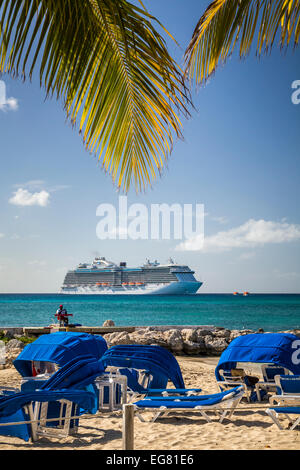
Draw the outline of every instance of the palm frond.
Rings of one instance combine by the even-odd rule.
[[[242,57],[247,55],[253,42],[256,41],[256,52],[258,56],[270,52],[278,35],[280,48],[286,47],[291,44],[297,46],[299,42],[300,26],[300,0],[215,0],[208,7],[200,19],[195,29],[191,40],[185,52],[186,68],[185,73],[198,84],[205,82],[215,71],[219,63],[225,63],[227,58],[232,54],[235,48],[239,45],[239,56]]]
[[[164,40],[154,27],[152,23],[160,24],[141,7],[137,7],[125,0],[0,0],[0,72],[8,73],[13,76],[32,77],[35,69],[39,70],[40,82],[45,88],[48,96],[56,95],[57,99],[62,99],[68,116],[74,124],[78,123],[87,150],[97,155],[105,170],[109,172],[117,186],[127,191],[133,181],[137,190],[141,190],[151,183],[162,170],[173,145],[174,135],[182,138],[180,114],[188,115],[189,98],[181,70],[169,54]]]

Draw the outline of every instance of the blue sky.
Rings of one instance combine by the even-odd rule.
[[[6,97],[11,100],[4,109],[0,109],[1,166],[0,203],[0,292],[57,292],[66,271],[84,261],[91,261],[95,253],[117,262],[126,260],[129,265],[140,265],[147,257],[164,262],[170,256],[194,269],[197,277],[204,281],[202,292],[227,292],[247,290],[253,292],[299,292],[300,270],[300,187],[299,183],[300,167],[299,136],[300,106],[292,103],[292,83],[300,78],[299,49],[283,54],[275,48],[271,55],[258,60],[253,51],[246,60],[240,61],[235,54],[215,75],[204,88],[192,92],[196,109],[189,120],[183,120],[184,142],[177,140],[163,176],[145,193],[136,196],[133,188],[128,195],[128,204],[139,202],[149,206],[155,203],[205,204],[205,250],[198,250],[197,239],[181,245],[180,251],[178,240],[99,240],[96,235],[96,207],[102,203],[118,204],[118,195],[109,176],[102,171],[95,158],[86,152],[76,129],[66,122],[62,104],[54,99],[45,101],[45,92],[41,90],[36,75],[31,83],[2,76],[6,86]],[[180,44],[181,49],[170,43],[170,51],[180,63],[196,23],[208,2],[173,0],[149,0],[144,3],[154,16],[158,17]],[[39,200],[33,205],[22,206],[12,203],[32,194]]]

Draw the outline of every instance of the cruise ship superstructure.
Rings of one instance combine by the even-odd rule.
[[[186,295],[195,294],[201,286],[202,282],[195,280],[194,273],[188,266],[177,264],[171,259],[165,264],[161,264],[156,261],[150,262],[148,259],[145,264],[139,267],[133,268],[127,266],[126,262],[122,262],[118,265],[101,257],[96,257],[91,264],[82,263],[78,265],[76,269],[68,271],[65,277],[60,293],[67,294],[144,294],[167,295]]]

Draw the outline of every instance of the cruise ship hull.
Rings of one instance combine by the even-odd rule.
[[[121,295],[182,295],[191,295],[196,293],[203,283],[199,281],[194,277],[194,272],[188,266],[176,264],[171,259],[168,264],[162,265],[156,261],[152,264],[148,259],[147,263],[141,266],[132,268],[127,267],[127,263],[123,262],[119,265],[102,258],[96,258],[92,264],[82,263],[75,269],[67,272],[63,284],[59,293],[65,294],[112,295],[116,294]]]
[[[196,294],[202,285],[202,282],[172,282],[168,284],[157,284],[141,286],[119,286],[99,287],[95,286],[86,287],[88,286],[68,287],[62,287],[60,291],[61,294],[66,294],[73,295],[77,294],[82,295],[86,294],[87,295],[191,295]]]

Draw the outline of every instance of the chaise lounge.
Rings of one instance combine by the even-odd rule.
[[[212,422],[211,418],[207,414],[208,411],[221,412],[220,421],[221,423],[226,417],[230,418],[233,414],[244,394],[244,388],[239,386],[227,391],[215,394],[184,397],[175,396],[161,397],[147,397],[134,403],[137,417],[138,416],[141,421],[145,421],[140,412],[142,410],[147,411],[151,410],[156,412],[150,421],[153,422],[160,416],[165,415],[173,411],[198,411],[205,418],[207,422]]]

